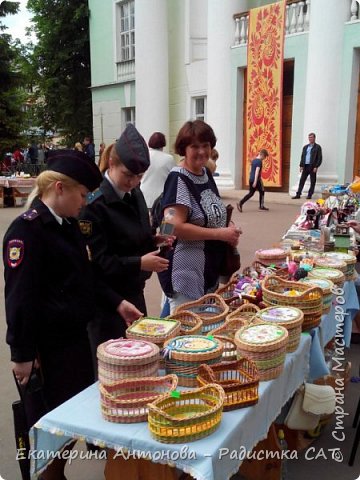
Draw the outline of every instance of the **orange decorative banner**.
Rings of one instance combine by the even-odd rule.
[[[286,0],[279,2],[250,10],[249,27],[247,73],[246,134],[246,156],[244,163],[247,181],[248,181],[251,162],[258,154],[261,149],[265,149],[269,152],[269,156],[263,163],[262,176],[265,186],[278,187],[282,185],[282,100],[283,68],[284,33]]]

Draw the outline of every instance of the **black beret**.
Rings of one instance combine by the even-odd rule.
[[[134,174],[139,174],[144,172],[149,168],[150,164],[149,150],[144,139],[137,130],[134,125],[128,124],[126,128],[116,143],[115,146],[116,151],[119,156],[122,163]]]
[[[47,162],[47,169],[61,173],[73,179],[88,188],[89,192],[98,188],[103,178],[96,164],[87,156],[83,152],[67,149],[62,149],[60,150],[53,150],[49,152]]]

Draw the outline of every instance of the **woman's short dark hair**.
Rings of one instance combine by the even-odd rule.
[[[183,125],[178,133],[175,143],[175,152],[179,155],[184,156],[185,154],[186,147],[190,145],[196,141],[205,142],[209,142],[212,149],[216,144],[216,138],[213,130],[208,124],[201,120],[196,120],[194,121],[188,121]]]
[[[159,149],[165,147],[166,145],[166,141],[165,136],[163,133],[159,132],[154,132],[151,136],[148,142],[148,146],[151,148],[155,149]]]

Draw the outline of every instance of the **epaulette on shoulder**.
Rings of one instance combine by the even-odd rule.
[[[87,204],[89,204],[93,203],[96,199],[100,198],[103,194],[103,192],[99,189],[98,188],[95,192],[91,192],[87,194]]]
[[[21,215],[21,218],[25,219],[23,220],[31,221],[38,217],[41,214],[34,208],[32,208],[28,210]]]

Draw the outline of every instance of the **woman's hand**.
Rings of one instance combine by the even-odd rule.
[[[360,222],[353,220],[349,220],[351,221],[346,222],[346,225],[351,227],[352,228],[353,228],[356,233],[360,233]]]
[[[172,235],[168,235],[156,234],[155,237],[155,245],[159,247],[162,246],[164,246],[171,247],[176,239],[176,236]]]
[[[235,226],[234,224],[230,223],[229,227],[222,228],[218,229],[219,233],[219,240],[226,242],[235,247],[236,247],[239,241],[240,234],[242,233],[241,229]]]
[[[125,321],[127,325],[128,326],[129,326],[136,320],[143,316],[144,314],[137,309],[137,307],[128,301],[127,300],[123,300],[118,306],[116,310],[119,314]]]
[[[161,272],[167,270],[169,265],[169,260],[166,259],[159,256],[159,252],[158,250],[149,253],[141,257],[141,270],[146,271],[157,272]]]
[[[24,386],[28,383],[31,373],[33,364],[33,360],[28,362],[12,362],[12,369],[19,384]],[[34,365],[36,369],[37,367],[38,369],[38,363],[36,360]]]

